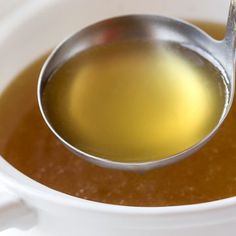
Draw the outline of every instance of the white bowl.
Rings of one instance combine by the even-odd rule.
[[[213,202],[192,205],[171,207],[135,207],[119,206],[94,202],[77,198],[55,191],[40,184],[27,177],[15,169],[0,157],[0,230],[16,227],[20,230],[12,229],[4,231],[1,235],[18,236],[61,235],[106,236],[193,236],[232,236],[236,235],[236,197]],[[91,23],[111,16],[135,13],[165,14],[171,16],[221,22],[225,23],[229,4],[229,0],[200,0],[196,1],[192,0],[86,0],[49,0],[33,1],[27,0],[23,1],[16,1],[7,7],[5,12],[0,10],[0,49],[1,57],[0,70],[1,74],[0,85],[0,94],[18,72],[39,56],[53,47],[66,36]],[[0,0],[0,9],[5,3]]]

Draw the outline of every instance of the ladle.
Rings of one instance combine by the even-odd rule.
[[[130,15],[113,18],[102,21],[87,27],[81,30],[61,43],[51,54],[45,63],[41,71],[38,84],[38,100],[40,109],[44,119],[50,129],[63,144],[78,156],[103,167],[131,170],[145,170],[170,164],[189,156],[209,141],[219,128],[226,117],[232,104],[234,94],[235,64],[236,24],[236,0],[231,0],[227,26],[226,35],[222,41],[217,41],[195,26],[186,22],[180,20],[158,15]],[[107,160],[102,157],[92,155],[76,148],[61,137],[54,128],[53,124],[49,120],[45,111],[45,105],[42,98],[43,98],[44,89],[50,79],[52,74],[68,60],[78,53],[94,46],[103,45],[116,42],[126,41],[128,40],[150,40],[158,42],[173,43],[192,50],[206,59],[221,71],[226,83],[228,94],[228,99],[226,99],[225,108],[217,124],[214,128],[207,136],[194,146],[182,152],[164,159],[149,162],[139,163],[125,163]],[[112,37],[106,37],[113,32]]]

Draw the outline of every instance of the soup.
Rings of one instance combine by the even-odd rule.
[[[226,88],[222,75],[213,65],[191,50],[175,45],[140,40],[136,41],[114,43],[103,46],[95,46],[78,54],[69,60],[51,76],[44,90],[42,102],[49,120],[53,127],[66,141],[84,152],[110,160],[121,162],[145,162],[163,159],[184,151],[199,142],[211,132],[218,122],[223,112],[226,97]]]
[[[223,126],[214,138],[202,149],[187,159],[166,167],[149,171],[143,173],[113,170],[98,167],[79,158],[67,150],[54,136],[46,126],[39,112],[36,96],[36,88],[39,72],[46,57],[46,55],[32,64],[16,77],[13,83],[7,88],[0,98],[0,153],[5,159],[23,173],[35,180],[49,187],[74,196],[95,201],[114,204],[137,206],[168,206],[198,203],[236,196],[236,127],[235,123],[236,115],[236,106],[234,105]],[[198,23],[202,28],[217,38],[222,38],[224,33],[224,26],[213,24]]]

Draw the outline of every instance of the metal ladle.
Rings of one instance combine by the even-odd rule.
[[[211,137],[215,134],[224,120],[228,113],[232,104],[234,92],[236,31],[236,0],[231,0],[227,26],[226,35],[222,41],[217,41],[195,26],[180,20],[157,15],[132,15],[113,18],[94,24],[74,34],[59,45],[51,54],[45,63],[41,71],[38,83],[38,99],[40,110],[45,121],[50,129],[63,144],[78,156],[103,167],[131,170],[145,170],[170,164],[189,156],[209,141]],[[107,43],[106,36],[109,32],[115,32],[117,33],[112,37],[112,42],[119,42],[129,40],[145,40],[160,41],[170,43],[174,43],[182,47],[190,49],[206,59],[219,69],[224,77],[228,91],[228,98],[226,101],[225,108],[217,124],[214,128],[207,136],[194,146],[174,156],[170,156],[165,159],[141,163],[127,163],[112,161],[95,156],[78,149],[63,139],[50,122],[45,111],[45,105],[42,100],[44,89],[52,74],[68,60],[80,52],[95,46],[104,45]],[[109,43],[112,43],[110,38]]]

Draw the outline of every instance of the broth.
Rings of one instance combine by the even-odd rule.
[[[68,61],[51,76],[43,94],[43,104],[50,122],[55,129],[66,141],[84,152],[107,159],[120,162],[145,162],[167,158],[183,151],[198,143],[210,133],[219,121],[224,109],[226,90],[222,75],[213,65],[194,52],[180,46],[175,45],[143,41],[135,41],[114,43],[103,46],[93,47],[78,54]]]
[[[198,203],[236,196],[236,127],[235,123],[236,115],[236,105],[234,104],[230,113],[223,126],[213,139],[202,149],[187,159],[163,168],[140,173],[107,169],[95,166],[77,157],[67,150],[54,136],[46,126],[39,112],[36,96],[36,88],[39,72],[46,57],[44,56],[24,70],[5,91],[0,98],[0,152],[6,160],[26,175],[47,186],[57,190],[77,197],[106,203],[137,206],[167,206]],[[222,38],[224,33],[224,26],[213,24],[198,23],[198,25],[217,38]]]

